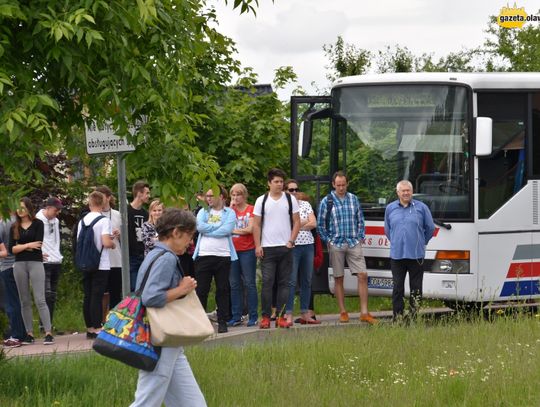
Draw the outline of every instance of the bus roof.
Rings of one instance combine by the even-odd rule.
[[[366,85],[422,83],[439,83],[464,84],[469,86],[473,89],[540,89],[540,73],[536,72],[479,72],[475,73],[435,72],[425,72],[423,73],[399,73],[373,74],[352,76],[340,78],[334,83],[332,88],[347,86],[362,85]]]

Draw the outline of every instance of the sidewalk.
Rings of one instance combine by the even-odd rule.
[[[229,328],[229,333],[215,334],[198,346],[216,346],[222,344],[226,344],[241,345],[247,342],[254,341],[263,341],[271,337],[271,334],[278,331],[282,334],[301,329],[313,329],[335,327],[342,327],[356,325],[368,326],[368,324],[359,321],[359,313],[350,313],[350,322],[346,324],[339,323],[339,314],[318,315],[318,319],[321,321],[321,325],[306,325],[294,324],[294,326],[288,329],[276,329],[272,322],[272,328],[265,330],[258,329],[258,326],[250,327],[242,326]],[[92,340],[88,340],[85,333],[76,333],[65,335],[59,335],[55,337],[55,343],[51,345],[43,345],[43,338],[36,338],[36,342],[32,345],[24,345],[20,347],[8,349],[4,349],[6,357],[31,356],[37,356],[55,354],[74,353],[87,352],[92,350]],[[383,324],[392,317],[392,311],[371,312],[375,317],[380,319]],[[450,311],[445,308],[428,310],[431,313],[442,313]]]

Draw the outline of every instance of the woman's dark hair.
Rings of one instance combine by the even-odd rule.
[[[30,221],[33,221],[35,218],[35,209],[33,204],[29,197],[24,197],[20,199],[20,202],[24,203]],[[16,241],[20,238],[21,223],[22,219],[16,211],[16,219],[12,226],[13,230],[13,236]]]
[[[171,235],[175,229],[177,229],[182,232],[190,233],[195,231],[196,227],[196,219],[192,212],[186,210],[175,208],[165,208],[161,216],[157,221],[155,226],[159,240],[163,240]]]

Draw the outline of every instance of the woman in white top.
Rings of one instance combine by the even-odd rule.
[[[284,190],[297,198],[300,210],[300,231],[297,236],[293,250],[293,269],[291,275],[289,284],[290,288],[288,301],[286,307],[286,314],[287,322],[292,326],[292,318],[297,281],[299,280],[300,286],[300,306],[301,314],[300,323],[317,324],[321,322],[311,318],[312,316],[309,306],[311,295],[311,282],[313,273],[314,251],[314,245],[315,241],[311,230],[316,227],[316,217],[306,194],[299,192],[298,181],[290,179],[284,183]]]

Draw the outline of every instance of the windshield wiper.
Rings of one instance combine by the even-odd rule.
[[[448,230],[450,230],[452,227],[452,225],[447,223],[445,223],[436,219],[433,219],[434,224],[436,224],[436,225],[444,228]]]

